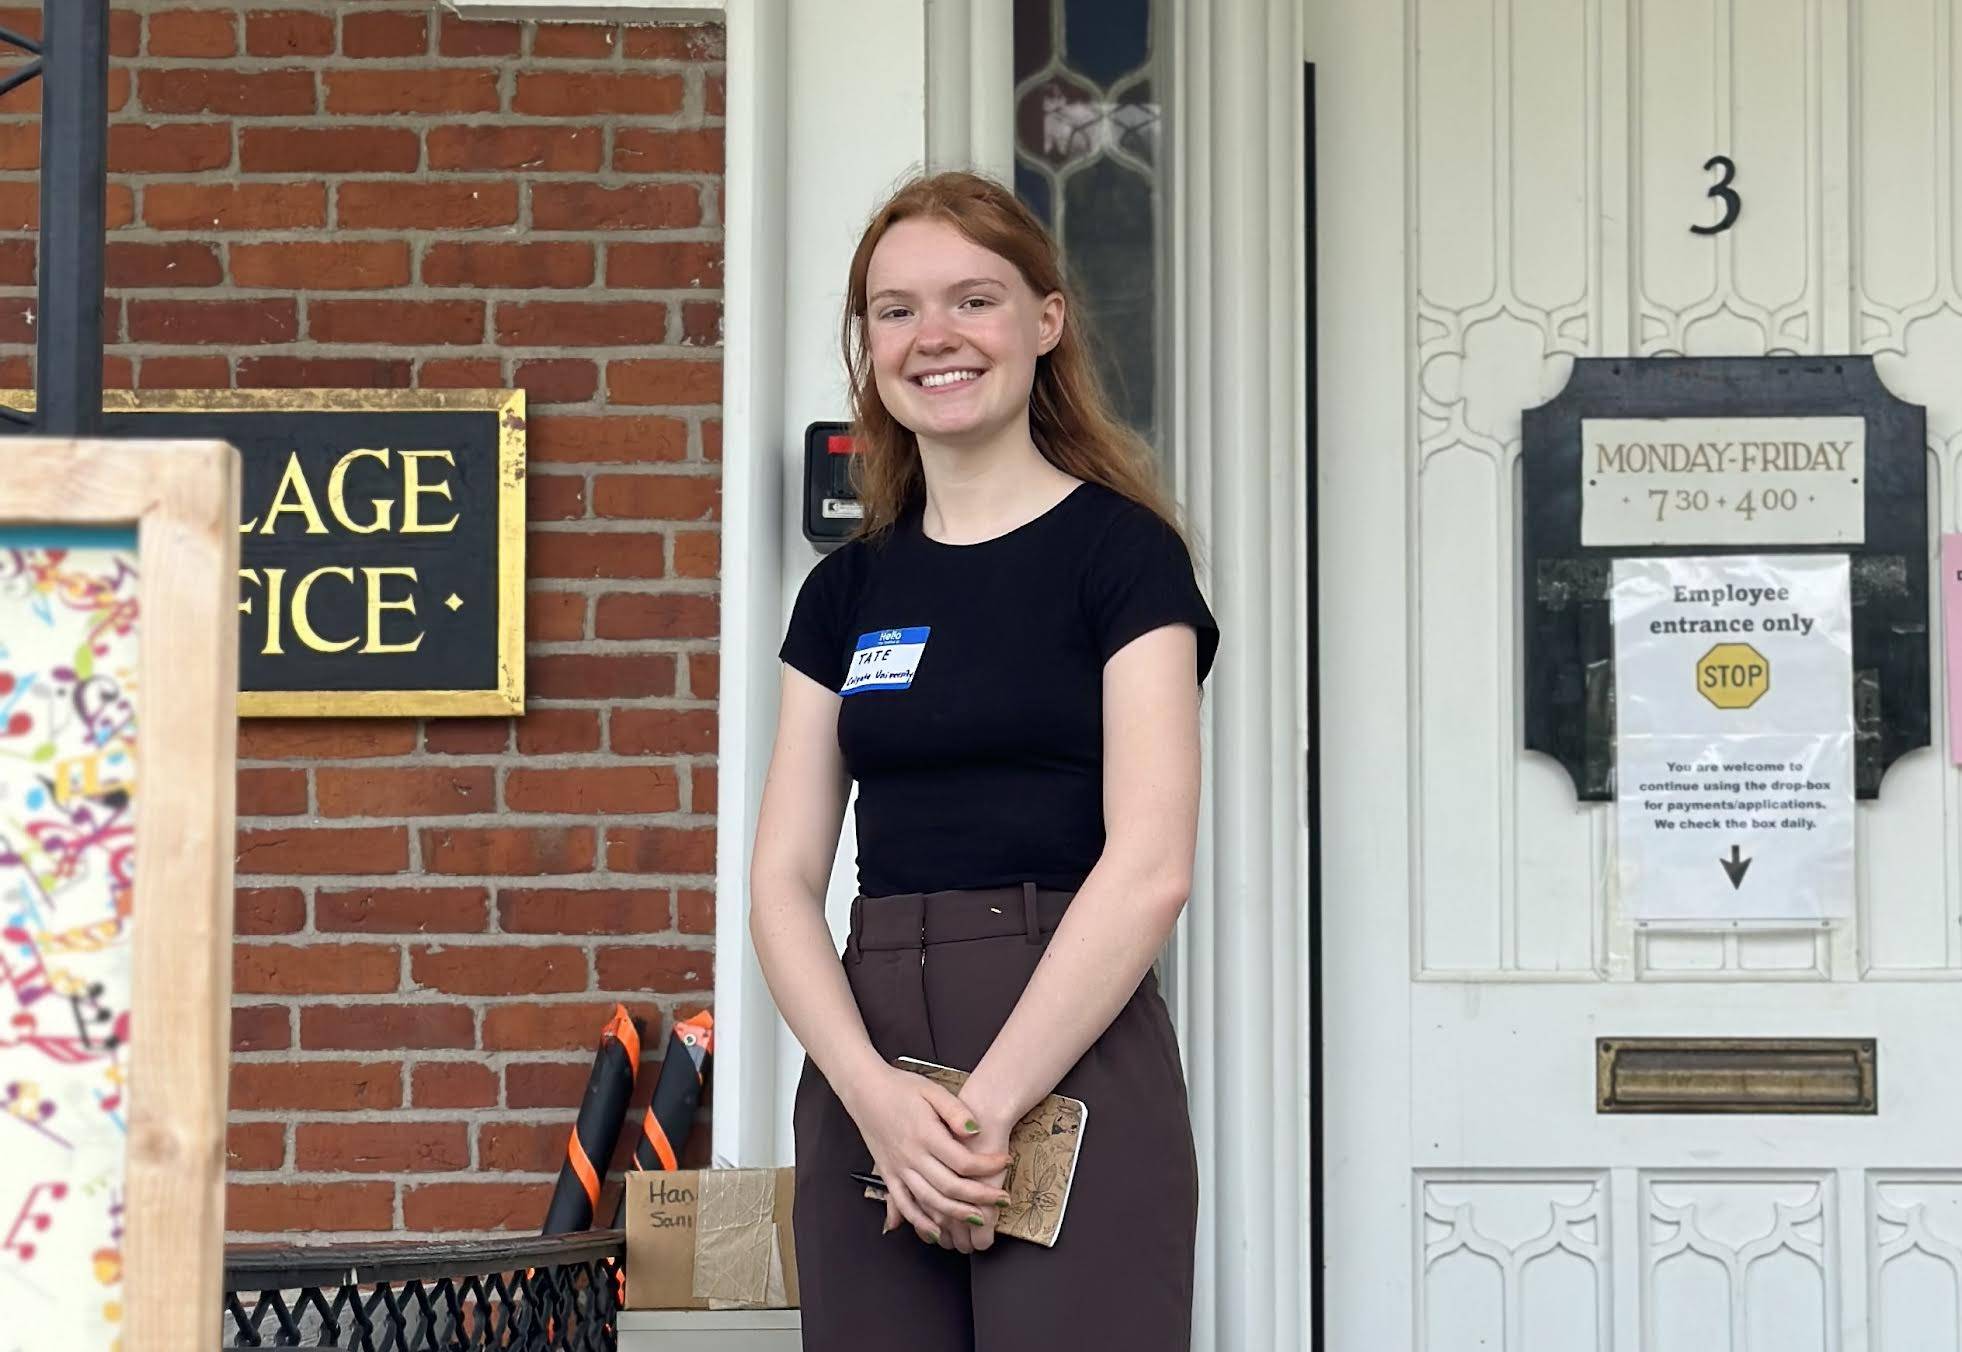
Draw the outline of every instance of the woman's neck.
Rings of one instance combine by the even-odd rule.
[[[941,447],[922,440],[920,450],[925,489],[922,526],[929,538],[942,543],[961,544],[990,539],[1035,518],[1059,501],[1078,481],[1049,463],[1024,432],[1021,438],[990,446]]]

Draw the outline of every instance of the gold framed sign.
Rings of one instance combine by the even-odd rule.
[[[105,392],[104,437],[226,440],[241,452],[239,713],[243,716],[475,716],[523,713],[526,407],[523,390],[294,390]],[[30,410],[33,396],[13,392],[4,402]]]

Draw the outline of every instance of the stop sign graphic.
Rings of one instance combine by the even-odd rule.
[[[1724,709],[1742,709],[1751,707],[1769,690],[1769,661],[1751,645],[1743,643],[1725,643],[1713,647],[1697,662],[1695,670],[1697,690],[1716,707]]]

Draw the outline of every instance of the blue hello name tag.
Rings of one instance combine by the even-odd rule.
[[[873,689],[905,689],[910,685],[924,649],[929,632],[928,625],[872,631],[859,636],[847,675],[839,693],[845,695]]]

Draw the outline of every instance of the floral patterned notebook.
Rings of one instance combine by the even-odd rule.
[[[1001,1213],[997,1233],[1053,1248],[1060,1234],[1087,1115],[1087,1106],[1080,1100],[1051,1094],[1020,1120],[1010,1135],[1010,1166],[1004,1186],[1011,1200]],[[895,1065],[933,1080],[957,1094],[967,1078],[967,1072],[902,1056]],[[882,1189],[867,1187],[866,1195],[880,1201],[886,1200]]]

